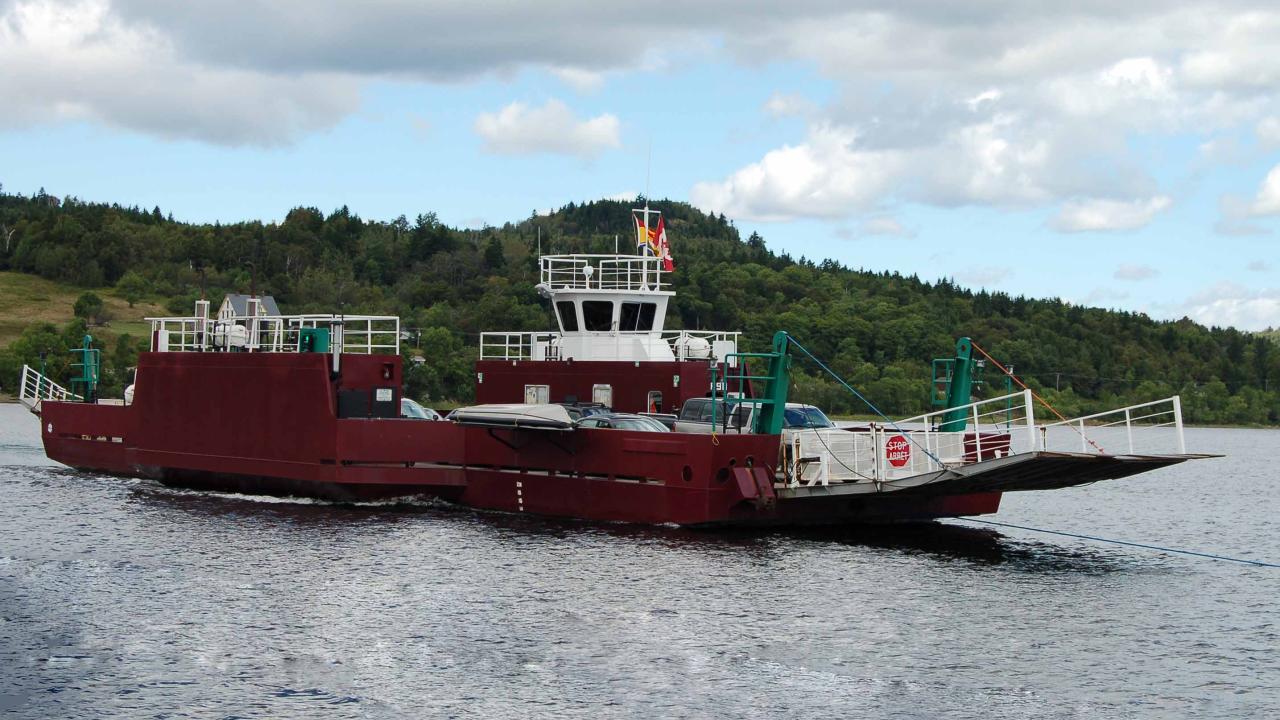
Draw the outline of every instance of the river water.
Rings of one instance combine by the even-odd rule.
[[[1280,570],[955,522],[875,531],[732,533],[590,524],[480,513],[434,504],[351,506],[171,490],[152,483],[77,473],[45,460],[35,420],[17,406],[0,406],[0,717],[650,718],[665,717],[1280,718]],[[999,521],[1279,562],[1277,457],[1280,430],[1187,430],[1190,449],[1230,455],[1085,488],[1006,495]]]

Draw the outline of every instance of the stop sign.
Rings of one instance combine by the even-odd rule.
[[[902,467],[906,465],[910,459],[911,450],[908,440],[903,435],[896,435],[891,437],[886,441],[885,448],[885,456],[889,463],[894,467]]]

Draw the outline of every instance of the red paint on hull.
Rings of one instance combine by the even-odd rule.
[[[48,457],[76,468],[192,486],[352,499],[427,494],[479,508],[606,521],[695,525],[740,524],[819,524],[921,519],[996,511],[999,494],[938,498],[776,499],[772,481],[780,444],[778,436],[669,434],[590,429],[565,432],[496,429],[394,418],[337,418],[338,392],[369,392],[401,382],[398,356],[344,356],[341,377],[330,378],[327,356],[310,354],[144,353],[140,358],[134,405],[122,406],[45,402],[41,419],[43,440]],[[599,377],[587,363],[575,363],[586,378]]]

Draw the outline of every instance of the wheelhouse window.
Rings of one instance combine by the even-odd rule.
[[[582,301],[582,307],[584,330],[589,331],[610,331],[612,327],[613,302],[605,301]]]
[[[556,309],[559,316],[561,326],[564,332],[576,332],[578,329],[578,323],[575,305],[572,301],[567,301],[563,300],[556,302]]]
[[[621,304],[619,326],[620,331],[637,331],[646,332],[652,330],[656,311],[656,303],[643,303],[625,302]]]

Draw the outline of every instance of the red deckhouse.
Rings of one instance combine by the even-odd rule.
[[[1002,491],[1054,488],[1120,477],[1185,460],[1177,398],[1123,410],[1123,424],[1085,419],[1037,425],[1028,394],[1019,394],[949,409],[971,414],[972,429],[942,432],[935,413],[892,424],[858,428],[754,426],[754,431],[735,431],[723,417],[736,398],[725,398],[725,373],[748,375],[737,332],[666,330],[670,259],[664,244],[655,254],[543,256],[538,290],[548,301],[560,329],[544,333],[483,333],[476,371],[476,407],[460,409],[453,421],[434,422],[400,418],[402,374],[399,319],[379,316],[282,315],[255,297],[225,304],[215,318],[203,300],[192,317],[152,319],[152,349],[141,354],[129,400],[83,401],[30,369],[24,369],[22,398],[39,416],[47,456],[74,468],[194,487],[354,499],[426,494],[478,508],[590,519],[690,525],[847,523],[932,518],[996,512]],[[598,403],[621,412],[669,413],[688,406],[720,408],[721,432],[652,432],[585,426],[558,403]],[[1120,429],[1128,443],[1097,443],[1095,434]],[[785,403],[785,361],[772,394]],[[1162,451],[1135,447],[1135,439],[1166,443]],[[1103,447],[1122,446],[1127,452],[1107,454]]]

